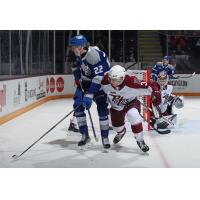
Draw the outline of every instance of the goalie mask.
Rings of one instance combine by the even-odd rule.
[[[159,74],[157,78],[157,81],[158,83],[161,87],[165,87],[168,83],[169,79],[168,80],[168,75],[165,73],[163,72]]]
[[[119,65],[116,65],[112,67],[108,73],[109,78],[110,82],[113,87],[116,87],[122,84],[125,78],[126,72],[125,73],[125,68],[123,68],[123,67]]]

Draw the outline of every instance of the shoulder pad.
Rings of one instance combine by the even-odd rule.
[[[92,65],[93,65],[97,64],[100,60],[100,56],[98,51],[97,48],[93,47],[89,47],[89,49],[85,57],[87,62]]]

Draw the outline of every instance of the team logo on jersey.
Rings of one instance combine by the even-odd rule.
[[[112,102],[119,106],[121,105],[125,105],[129,102],[128,99],[124,99],[122,96],[118,95],[114,95],[110,94],[110,96],[114,97],[112,98]]]
[[[91,71],[89,67],[83,63],[81,66],[81,68],[86,76],[90,76],[91,75]]]

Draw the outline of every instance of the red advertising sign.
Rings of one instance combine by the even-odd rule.
[[[58,92],[62,92],[64,88],[64,81],[62,77],[58,77],[56,84],[56,87]]]
[[[52,94],[55,90],[55,81],[54,77],[51,77],[50,80],[50,91]]]

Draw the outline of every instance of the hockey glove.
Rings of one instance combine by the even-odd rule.
[[[151,97],[152,95],[152,104],[155,106],[157,106],[161,104],[161,95],[160,91],[153,91]]]
[[[157,106],[161,104],[161,93],[159,89],[160,89],[158,83],[154,81],[151,81],[149,85],[150,85],[152,91],[151,98],[152,104],[155,106]]]
[[[74,82],[74,86],[80,87],[80,85],[81,81],[79,80],[75,80]]]
[[[87,109],[89,109],[91,107],[92,103],[92,98],[88,97],[84,97],[82,101],[82,105]]]

